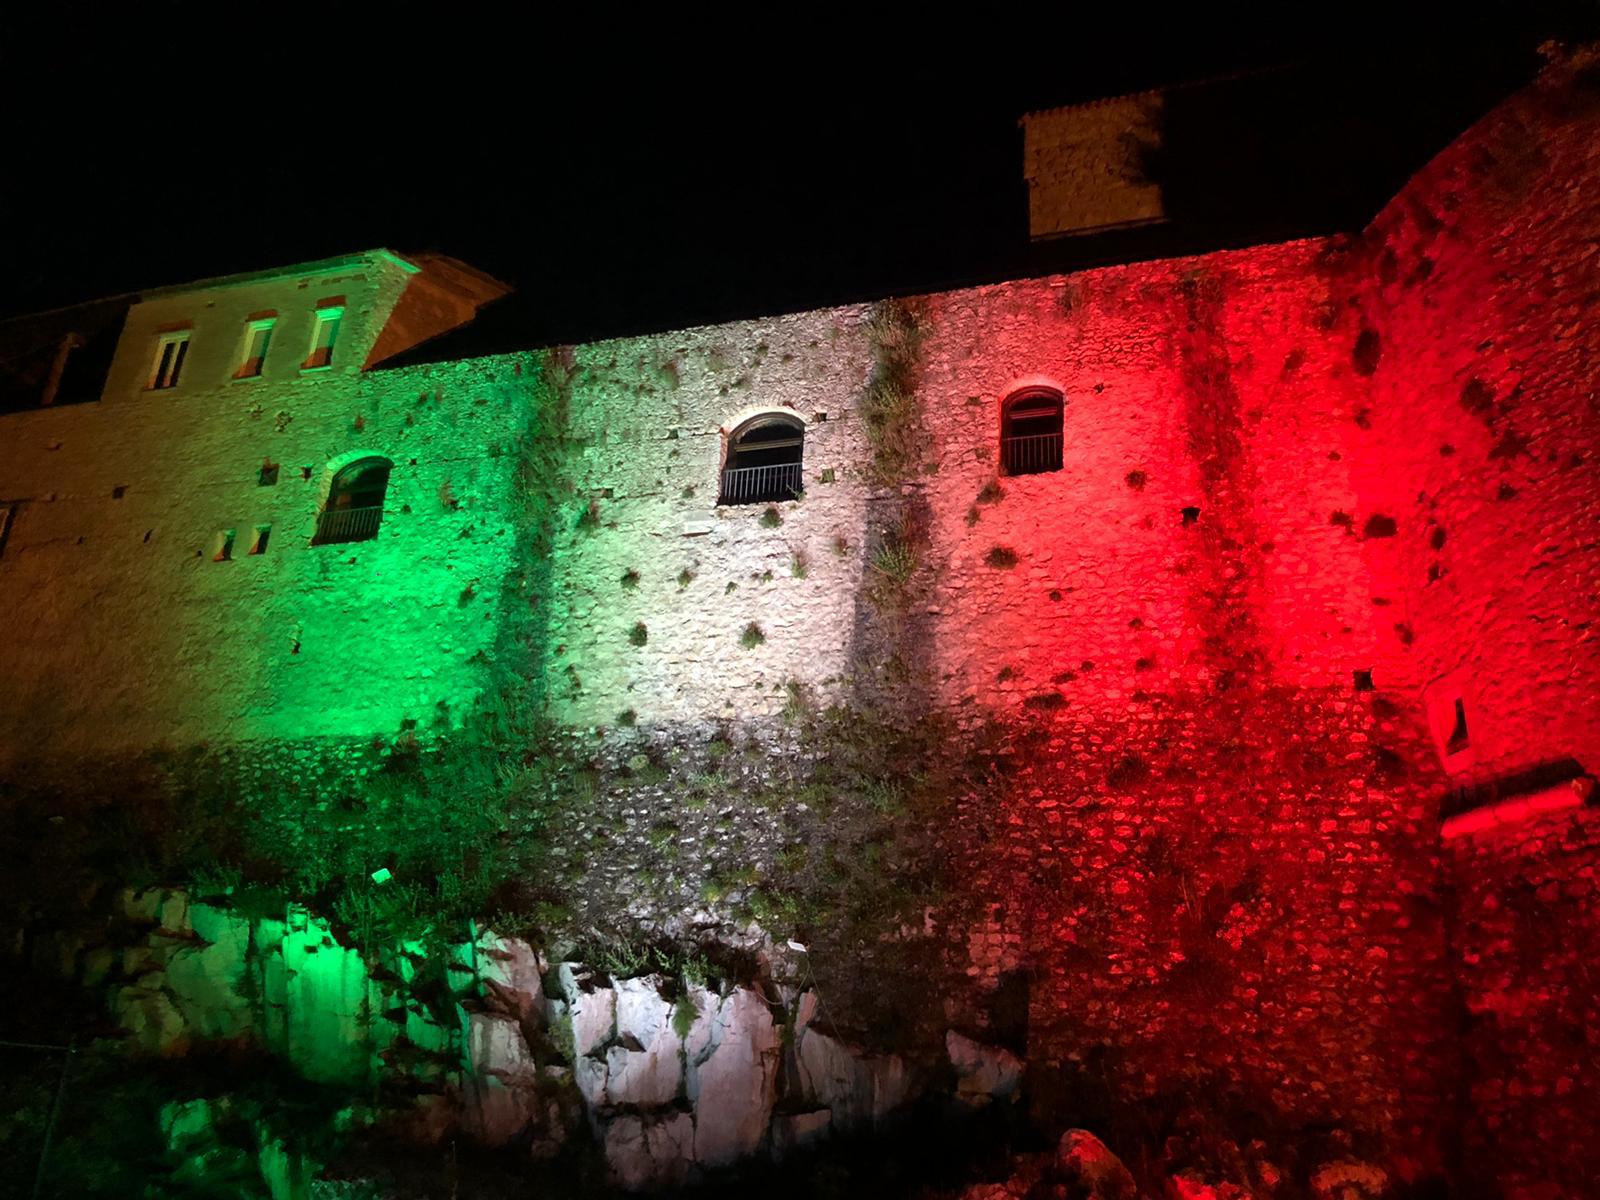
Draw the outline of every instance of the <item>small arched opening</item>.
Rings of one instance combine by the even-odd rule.
[[[1060,471],[1063,463],[1063,395],[1052,388],[1025,388],[1007,397],[1002,406],[1000,463],[1002,475],[1012,476]]]
[[[737,505],[780,502],[795,499],[802,491],[803,422],[797,417],[785,414],[771,413],[752,417],[736,428],[730,437],[719,489],[719,505]]]
[[[371,456],[348,463],[334,475],[322,510],[319,514],[313,544],[335,544],[357,542],[375,538],[381,523],[386,491],[393,463],[386,458]]]

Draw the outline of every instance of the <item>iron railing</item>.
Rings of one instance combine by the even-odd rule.
[[[801,491],[801,462],[763,466],[724,469],[719,504],[735,505],[785,501],[795,499]]]
[[[379,506],[325,509],[318,515],[317,528],[312,544],[335,544],[357,542],[374,538],[380,526],[383,508]]]
[[[1005,475],[1016,475],[1057,471],[1062,468],[1063,435],[1059,433],[1006,437],[1002,439],[1002,464]]]

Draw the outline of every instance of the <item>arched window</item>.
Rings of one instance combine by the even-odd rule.
[[[1061,471],[1063,459],[1063,396],[1050,388],[1027,388],[1007,397],[1002,407],[1001,450],[1001,473],[1008,476]]]
[[[802,490],[802,461],[804,426],[799,418],[782,414],[762,414],[745,421],[731,434],[719,495],[719,504],[734,505],[777,502],[794,499]]]
[[[351,543],[376,538],[381,521],[386,490],[392,466],[389,460],[379,457],[367,457],[347,464],[334,475],[323,509],[319,515],[313,544]]]

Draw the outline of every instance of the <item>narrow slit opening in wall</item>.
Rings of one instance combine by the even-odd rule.
[[[274,486],[278,481],[280,466],[268,459],[263,461],[258,473],[258,486]]]
[[[1446,741],[1445,751],[1447,755],[1453,755],[1469,748],[1470,741],[1463,699],[1457,697],[1454,701],[1453,725]]]
[[[233,549],[236,531],[232,529],[218,531],[216,536],[212,561],[217,562],[230,561],[233,556]]]
[[[1375,686],[1373,680],[1372,671],[1368,669],[1355,669],[1353,673],[1354,687],[1357,692],[1365,692],[1374,690]]]
[[[260,555],[266,552],[270,538],[271,530],[271,524],[255,526],[248,553],[250,555]]]

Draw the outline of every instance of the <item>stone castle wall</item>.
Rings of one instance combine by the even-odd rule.
[[[407,720],[423,729],[456,721],[482,686],[482,666],[470,660],[494,644],[500,583],[513,555],[508,493],[520,420],[513,364],[478,361],[443,370],[311,376],[260,387],[227,383],[174,397],[160,392],[8,416],[0,472],[9,496],[22,498],[0,566],[0,597],[19,625],[6,650],[6,701],[0,708],[0,753],[71,755],[263,738],[395,736]],[[310,545],[333,463],[360,453],[382,454],[395,463],[379,538],[354,545]],[[264,554],[249,554],[258,525],[272,529]],[[232,560],[214,561],[225,530],[233,530]],[[276,483],[261,485],[263,464],[276,465]]]
[[[1000,1001],[1020,987],[1029,1057],[1064,1078],[1099,1079],[1136,1100],[1212,1096],[1270,1123],[1343,1124],[1416,1176],[1448,1169],[1463,1102],[1474,1114],[1468,1161],[1520,1195],[1559,1195],[1568,1166],[1530,1164],[1497,1139],[1527,1118],[1545,1145],[1595,1141],[1584,1073],[1559,1069],[1593,1041],[1585,946],[1595,933],[1589,813],[1547,819],[1522,838],[1438,844],[1438,818],[1452,786],[1568,757],[1594,768],[1595,454],[1596,104],[1592,79],[1551,78],[1489,118],[1438,159],[1359,239],[1324,239],[996,285],[908,300],[922,333],[913,368],[922,460],[893,483],[874,482],[865,398],[881,359],[872,307],[855,306],[530,354],[278,385],[258,404],[232,385],[173,403],[160,396],[7,417],[5,479],[30,499],[0,565],[0,601],[39,620],[17,647],[4,731],[11,746],[133,747],[164,739],[392,735],[407,721],[450,724],[473,701],[514,604],[532,606],[549,714],[570,732],[633,723],[641,747],[778,716],[793,703],[877,699],[999,733],[998,789],[965,799],[950,837],[964,885],[945,913],[950,966],[977,985],[970,1021],[1019,1037]],[[805,422],[805,496],[776,506],[715,504],[727,435],[747,416],[780,408]],[[325,465],[356,449],[386,454],[397,464],[382,536],[352,547],[309,547]],[[559,393],[563,444],[546,554],[516,562],[518,432]],[[1043,383],[1065,395],[1063,471],[997,479],[1000,404],[1015,389]],[[889,530],[912,520],[921,566],[887,599],[873,558]],[[1439,698],[1464,700],[1472,753],[1444,755]],[[240,530],[234,562],[212,563],[208,540],[223,526]],[[244,557],[246,528],[270,520],[269,554]],[[256,486],[262,458],[282,464],[276,486]]]
[[[1600,331],[1593,314],[1600,287],[1600,83],[1592,56],[1578,56],[1493,112],[1436,159],[1384,210],[1369,233],[1369,321],[1381,344],[1368,419],[1352,461],[1359,488],[1398,520],[1396,537],[1374,545],[1374,587],[1392,602],[1395,644],[1405,646],[1438,742],[1452,732],[1454,700],[1463,700],[1468,745],[1446,759],[1452,781],[1492,794],[1498,779],[1572,759],[1593,773],[1600,744],[1600,644],[1594,636],[1600,440]],[[1595,811],[1585,809],[1530,818],[1446,843],[1450,960],[1466,1074],[1464,1173],[1516,1198],[1584,1194],[1599,1174],[1600,1112],[1595,1105],[1595,951],[1600,942]]]

